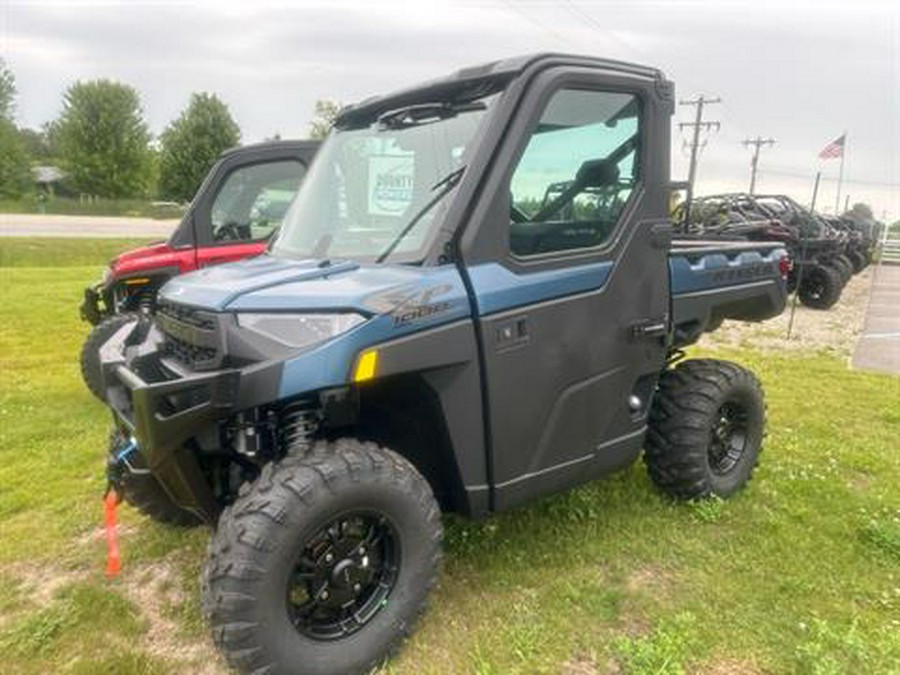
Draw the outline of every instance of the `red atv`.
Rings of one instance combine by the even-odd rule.
[[[154,311],[157,289],[174,276],[212,265],[238,260],[263,253],[270,237],[279,225],[299,186],[319,145],[318,141],[276,141],[231,149],[224,153],[208,174],[185,215],[168,240],[122,253],[112,261],[99,281],[85,289],[80,311],[82,318],[95,326],[83,346],[81,354],[82,375],[90,391],[103,400],[98,348],[121,327],[134,319],[137,313]]]

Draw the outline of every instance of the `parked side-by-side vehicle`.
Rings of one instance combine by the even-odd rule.
[[[305,174],[319,144],[315,141],[283,140],[239,147],[226,151],[210,171],[186,213],[168,240],[122,253],[112,260],[100,280],[85,289],[80,311],[81,317],[94,326],[84,344],[81,354],[81,370],[86,385],[99,399],[103,397],[98,357],[98,347],[119,328],[134,319],[137,312],[154,312],[157,292],[171,277],[222,263],[235,261],[261,254],[279,225]]]
[[[824,216],[809,210],[785,195],[751,195],[742,192],[695,198],[690,205],[682,204],[676,214],[683,237],[695,236],[703,239],[769,241],[782,242],[791,256],[791,269],[788,281],[788,290],[796,293],[803,304],[813,309],[828,309],[837,303],[844,287],[853,275],[859,273],[869,265],[878,241],[877,224],[846,216],[842,217]]]
[[[481,518],[609,474],[644,455],[652,479],[663,491],[680,498],[734,495],[748,480],[756,465],[764,433],[765,408],[758,378],[734,362],[683,359],[682,349],[724,319],[764,320],[784,310],[788,257],[779,242],[675,240],[668,216],[670,133],[674,88],[657,69],[597,58],[541,54],[490,63],[350,107],[339,116],[265,254],[172,278],[159,292],[155,314],[124,324],[99,346],[103,396],[115,419],[108,470],[113,489],[159,521],[206,522],[214,528],[203,576],[203,607],[217,645],[232,666],[245,673],[341,674],[366,672],[389,656],[412,629],[438,576],[444,510]]]

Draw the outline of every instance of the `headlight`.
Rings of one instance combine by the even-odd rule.
[[[333,314],[288,314],[238,313],[237,318],[238,325],[270,338],[283,344],[294,347],[304,347],[325,341],[347,331],[365,321],[364,317],[355,313]]]

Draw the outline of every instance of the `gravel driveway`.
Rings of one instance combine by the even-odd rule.
[[[19,237],[70,237],[105,238],[167,237],[179,222],[178,220],[158,220],[147,218],[45,215],[27,214],[0,214],[0,236]]]
[[[841,298],[835,306],[826,311],[809,309],[798,302],[790,337],[786,337],[793,297],[789,298],[788,308],[779,316],[761,323],[749,323],[726,321],[719,330],[703,336],[700,342],[702,346],[712,347],[725,345],[749,347],[767,350],[797,350],[811,352],[825,350],[849,357],[863,329],[872,281],[874,268],[870,266],[859,274],[853,276],[844,289]]]

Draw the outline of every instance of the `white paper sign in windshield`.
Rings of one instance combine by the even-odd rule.
[[[369,191],[368,210],[371,215],[388,216],[394,216],[401,215],[408,207],[412,200],[414,166],[413,157],[409,155],[377,155],[369,158]]]

